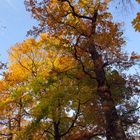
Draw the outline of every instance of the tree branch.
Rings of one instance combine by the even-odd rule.
[[[92,21],[93,20],[92,17],[84,16],[85,15],[80,15],[76,13],[74,7],[70,2],[69,0],[61,0],[59,1],[66,2],[67,2],[71,8],[73,16],[80,18],[87,19]]]
[[[87,75],[92,79],[97,79],[91,75],[86,69],[81,59],[81,58],[78,57],[78,52],[76,46],[78,46],[79,41],[80,39],[80,35],[77,39],[77,40],[74,46],[73,45],[74,51],[74,55],[76,59],[76,61],[77,59],[80,64],[81,64],[83,72]]]
[[[68,129],[65,133],[61,134],[61,137],[65,136],[68,132],[69,133],[74,126],[77,119],[79,115],[80,111],[80,107],[81,103],[80,105],[80,100],[79,100],[76,114],[73,121],[72,122],[72,123]]]

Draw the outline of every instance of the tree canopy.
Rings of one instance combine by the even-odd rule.
[[[137,55],[133,52],[131,58],[123,49],[126,44],[122,29],[123,24],[113,22],[113,16],[108,9],[110,0],[59,0],[25,0],[25,5],[28,11],[32,13],[33,18],[39,21],[39,25],[27,33],[34,36],[25,40],[21,43],[15,44],[9,51],[9,63],[0,80],[0,95],[1,99],[0,106],[0,134],[2,139],[6,138],[10,140],[85,140],[94,139],[121,140],[133,139],[133,137],[139,130],[139,100],[137,99],[139,95],[139,88],[140,84],[139,73],[130,75],[126,72],[137,64]],[[132,22],[135,29],[139,32],[139,22],[140,18],[138,15]]]

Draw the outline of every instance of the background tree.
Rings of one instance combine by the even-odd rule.
[[[53,38],[54,43],[48,36],[42,33],[40,41],[36,41],[33,39],[28,39],[21,44],[17,44],[11,48],[9,56],[11,61],[8,69],[5,73],[5,78],[0,82],[5,86],[1,90],[1,95],[6,95],[5,91],[10,91],[7,93],[6,100],[2,105],[3,111],[5,111],[8,107],[8,113],[11,113],[12,120],[18,120],[19,116],[21,121],[18,121],[18,131],[16,128],[17,126],[13,125],[12,121],[12,125],[5,136],[9,137],[10,134],[12,139],[18,139],[23,137],[23,139],[36,139],[37,135],[41,135],[42,140],[45,134],[45,139],[48,137],[54,137],[54,139],[59,139],[64,136],[72,130],[76,123],[80,115],[81,117],[80,111],[81,105],[90,100],[90,96],[87,97],[84,95],[88,90],[90,95],[92,91],[89,86],[82,84],[84,82],[75,81],[80,78],[80,71],[76,72],[73,64],[75,63],[73,58],[69,54],[68,52],[62,53],[63,50],[58,47],[59,41]],[[79,88],[82,88],[84,93],[81,97]],[[73,110],[74,114],[69,114],[69,110]],[[8,117],[6,113],[2,113],[5,115],[4,120]],[[20,109],[18,112],[18,107],[20,104]],[[70,75],[67,71],[71,71]],[[72,73],[73,73],[74,71],[75,79]],[[69,61],[69,63],[65,62]],[[9,104],[11,107],[10,109]],[[25,119],[25,121],[22,120]],[[29,123],[29,125],[26,124]],[[4,128],[4,126],[1,127]]]

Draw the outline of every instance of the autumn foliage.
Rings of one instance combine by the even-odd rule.
[[[99,139],[107,138],[107,140],[124,140],[131,139],[136,131],[137,133],[139,128],[138,101],[133,97],[138,97],[139,89],[139,82],[138,75],[129,75],[125,72],[133,67],[135,63],[134,59],[139,57],[137,56],[129,57],[127,53],[122,50],[125,42],[121,28],[122,24],[113,22],[113,16],[108,10],[108,5],[110,1],[106,0],[102,1],[94,0],[81,0],[77,1],[71,0],[45,0],[41,1],[29,0],[25,0],[25,4],[28,11],[32,13],[33,18],[39,21],[39,26],[34,28],[27,33],[38,36],[38,38],[29,38],[20,43],[16,44],[9,49],[9,63],[0,80],[0,133],[1,139],[16,140],[88,140],[92,138]],[[134,27],[138,30],[138,24],[139,16],[133,22]]]

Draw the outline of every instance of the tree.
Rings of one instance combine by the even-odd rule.
[[[1,132],[2,138],[15,139],[44,139],[42,140],[51,139],[74,139],[99,138],[98,136],[106,137],[106,123],[103,110],[105,109],[101,105],[100,99],[97,94],[96,85],[97,87],[96,79],[93,79],[83,71],[83,66],[79,65],[71,53],[71,50],[65,50],[66,45],[65,41],[46,34],[41,34],[39,39],[35,40],[31,38],[26,40],[23,43],[19,43],[12,47],[9,52],[9,56],[10,60],[8,68],[4,73],[3,78],[0,82],[1,110]],[[134,113],[137,108],[137,104],[133,101],[130,100],[133,95],[133,88],[130,86],[126,86],[127,80],[115,70],[108,69],[106,77],[109,82],[110,88],[115,105],[118,109],[118,113],[126,132],[137,122],[138,118]],[[87,66],[91,67],[89,61],[86,61]]]
[[[110,86],[107,80],[106,75],[107,67],[111,67],[113,68],[117,63],[122,69],[129,68],[132,64],[128,62],[128,57],[121,49],[124,44],[124,41],[122,35],[123,34],[120,30],[120,23],[112,23],[112,17],[111,13],[107,12],[108,1],[89,1],[91,0],[86,1],[82,0],[83,1],[63,0],[50,0],[39,1],[29,0],[25,2],[28,11],[32,11],[32,16],[39,21],[39,27],[34,27],[33,32],[29,32],[30,34],[35,35],[42,31],[46,31],[52,35],[58,38],[62,38],[63,40],[67,41],[67,47],[64,49],[70,49],[73,56],[77,61],[82,66],[85,73],[86,74],[93,79],[96,79],[97,85],[97,92],[101,100],[103,111],[105,115],[106,125],[106,136],[108,140],[114,139],[112,140],[118,139],[122,140],[127,139],[124,132],[121,121],[118,116],[117,112],[110,88]]]
[[[9,112],[10,114],[10,120],[13,120],[10,123],[10,128],[6,126],[8,130],[4,133],[5,137],[10,135],[10,139],[36,139],[36,137],[40,138],[39,135],[43,137],[46,136],[45,139],[50,138],[59,139],[64,136],[71,132],[73,128],[75,128],[81,112],[80,110],[81,106],[87,102],[90,98],[91,93],[94,90],[89,86],[89,82],[83,80],[87,78],[86,77],[82,80],[81,74],[83,74],[82,71],[77,73],[74,63],[76,63],[69,52],[61,53],[64,51],[59,46],[60,41],[53,38],[54,43],[51,36],[50,39],[46,34],[42,34],[40,40],[36,41],[33,39],[28,39],[23,42],[12,47],[9,53],[10,62],[8,69],[5,73],[4,78],[0,84],[5,86],[1,88],[1,96],[5,95],[5,99],[1,105],[3,111],[4,119],[0,119],[3,121],[9,118]],[[73,115],[69,116],[69,111],[71,110],[75,111]],[[5,130],[5,125],[1,128]],[[90,95],[87,97],[83,94]],[[80,90],[82,88],[83,95]],[[8,109],[8,113],[4,112]],[[88,82],[88,86],[87,86],[86,82]],[[69,63],[66,62],[69,61]]]
[[[139,21],[140,17],[140,13],[138,11],[136,18],[132,21],[132,25],[133,25],[136,31],[140,32],[140,22]],[[139,0],[136,0],[139,4],[140,2]]]

